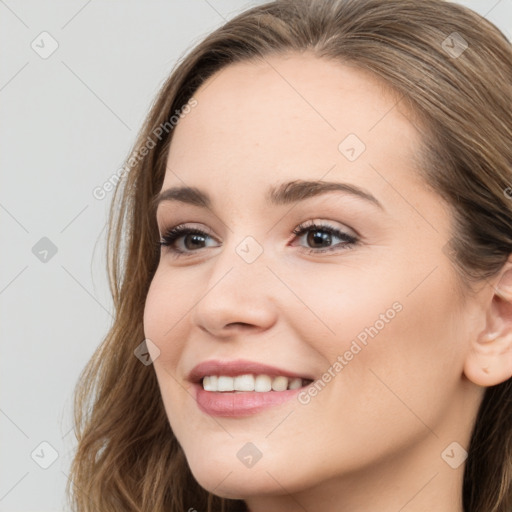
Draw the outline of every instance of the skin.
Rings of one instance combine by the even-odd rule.
[[[447,204],[421,181],[414,160],[422,135],[403,106],[373,76],[354,67],[321,60],[308,53],[231,65],[210,78],[194,95],[198,104],[175,128],[162,190],[186,183],[212,195],[212,209],[176,202],[161,202],[156,214],[160,233],[184,223],[211,233],[201,249],[178,239],[177,245],[189,253],[176,258],[165,246],[148,294],[144,315],[145,334],[161,351],[154,364],[169,422],[184,451],[194,477],[206,489],[222,497],[245,499],[252,512],[304,511],[462,512],[463,449],[468,449],[472,425],[486,386],[506,380],[511,372],[512,362],[503,358],[498,371],[489,333],[510,326],[510,299],[495,298],[500,278],[503,290],[511,288],[510,272],[482,285],[474,294],[462,296],[457,285],[458,275],[443,248],[450,238],[451,215]],[[208,359],[248,359],[321,378],[366,327],[373,326],[397,302],[403,307],[306,405],[293,400],[244,418],[213,418],[198,410],[186,374],[198,363]],[[341,192],[332,192],[291,205],[267,206],[264,197],[268,186],[298,179],[336,181],[360,186],[375,196],[384,208]],[[306,253],[319,247],[305,235],[297,237],[291,233],[300,223],[315,220],[361,237],[350,249],[333,236],[330,253]],[[367,148],[355,161],[349,161],[337,147],[350,134],[356,134]],[[235,250],[246,236],[252,236],[261,246],[263,253],[249,265]],[[249,469],[236,456],[247,442],[254,443],[263,457]],[[502,347],[509,348],[510,337],[500,337]],[[481,371],[483,357],[488,370]]]

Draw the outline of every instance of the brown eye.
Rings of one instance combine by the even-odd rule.
[[[160,241],[160,246],[165,247],[170,251],[178,255],[190,252],[197,252],[197,249],[202,249],[206,247],[206,243],[208,239],[213,239],[209,234],[201,230],[184,226],[177,226],[165,232]],[[179,240],[183,240],[182,245],[185,248],[177,248]]]
[[[299,238],[306,234],[305,240],[309,247],[308,252],[314,254],[314,253],[334,251],[339,246],[346,248],[350,247],[357,243],[358,239],[355,237],[328,225],[311,223],[306,225],[301,224],[292,232]],[[339,238],[342,242],[332,246],[333,239]]]

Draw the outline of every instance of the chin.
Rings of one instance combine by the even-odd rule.
[[[201,487],[219,497],[231,499],[245,499],[249,497],[276,494],[282,492],[282,485],[296,487],[289,481],[291,475],[287,475],[286,482],[282,477],[283,469],[263,462],[262,458],[252,467],[246,467],[239,460],[234,452],[222,458],[209,458],[200,453],[191,457],[187,457],[188,464],[194,477]]]
[[[268,474],[263,471],[255,473],[251,471],[237,471],[222,473],[216,467],[208,471],[194,470],[191,467],[192,473],[199,485],[211,493],[223,498],[234,499],[245,499],[254,496],[273,495],[283,490]]]

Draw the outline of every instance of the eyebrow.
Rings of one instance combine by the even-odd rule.
[[[365,200],[384,210],[383,205],[369,192],[355,185],[346,183],[336,182],[295,180],[290,182],[280,184],[269,188],[265,196],[267,204],[277,206],[291,204],[333,191],[339,191]],[[210,209],[213,202],[207,192],[202,191],[195,187],[183,186],[176,186],[164,190],[154,197],[152,204],[154,212],[160,203],[170,201],[175,201]]]

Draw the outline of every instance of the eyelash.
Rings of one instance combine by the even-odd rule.
[[[177,240],[185,235],[192,234],[196,234],[212,238],[207,232],[194,228],[190,228],[185,225],[179,225],[171,229],[167,230],[160,240],[159,244],[162,248],[164,247],[176,257],[188,256],[197,251],[183,251],[172,246]],[[310,231],[322,231],[339,238],[345,242],[342,246],[343,250],[350,249],[359,242],[358,238],[326,224],[317,224],[313,222],[300,223],[292,232],[297,238]],[[311,249],[303,248],[307,254],[316,254],[330,252],[336,252],[340,249],[330,248]]]

